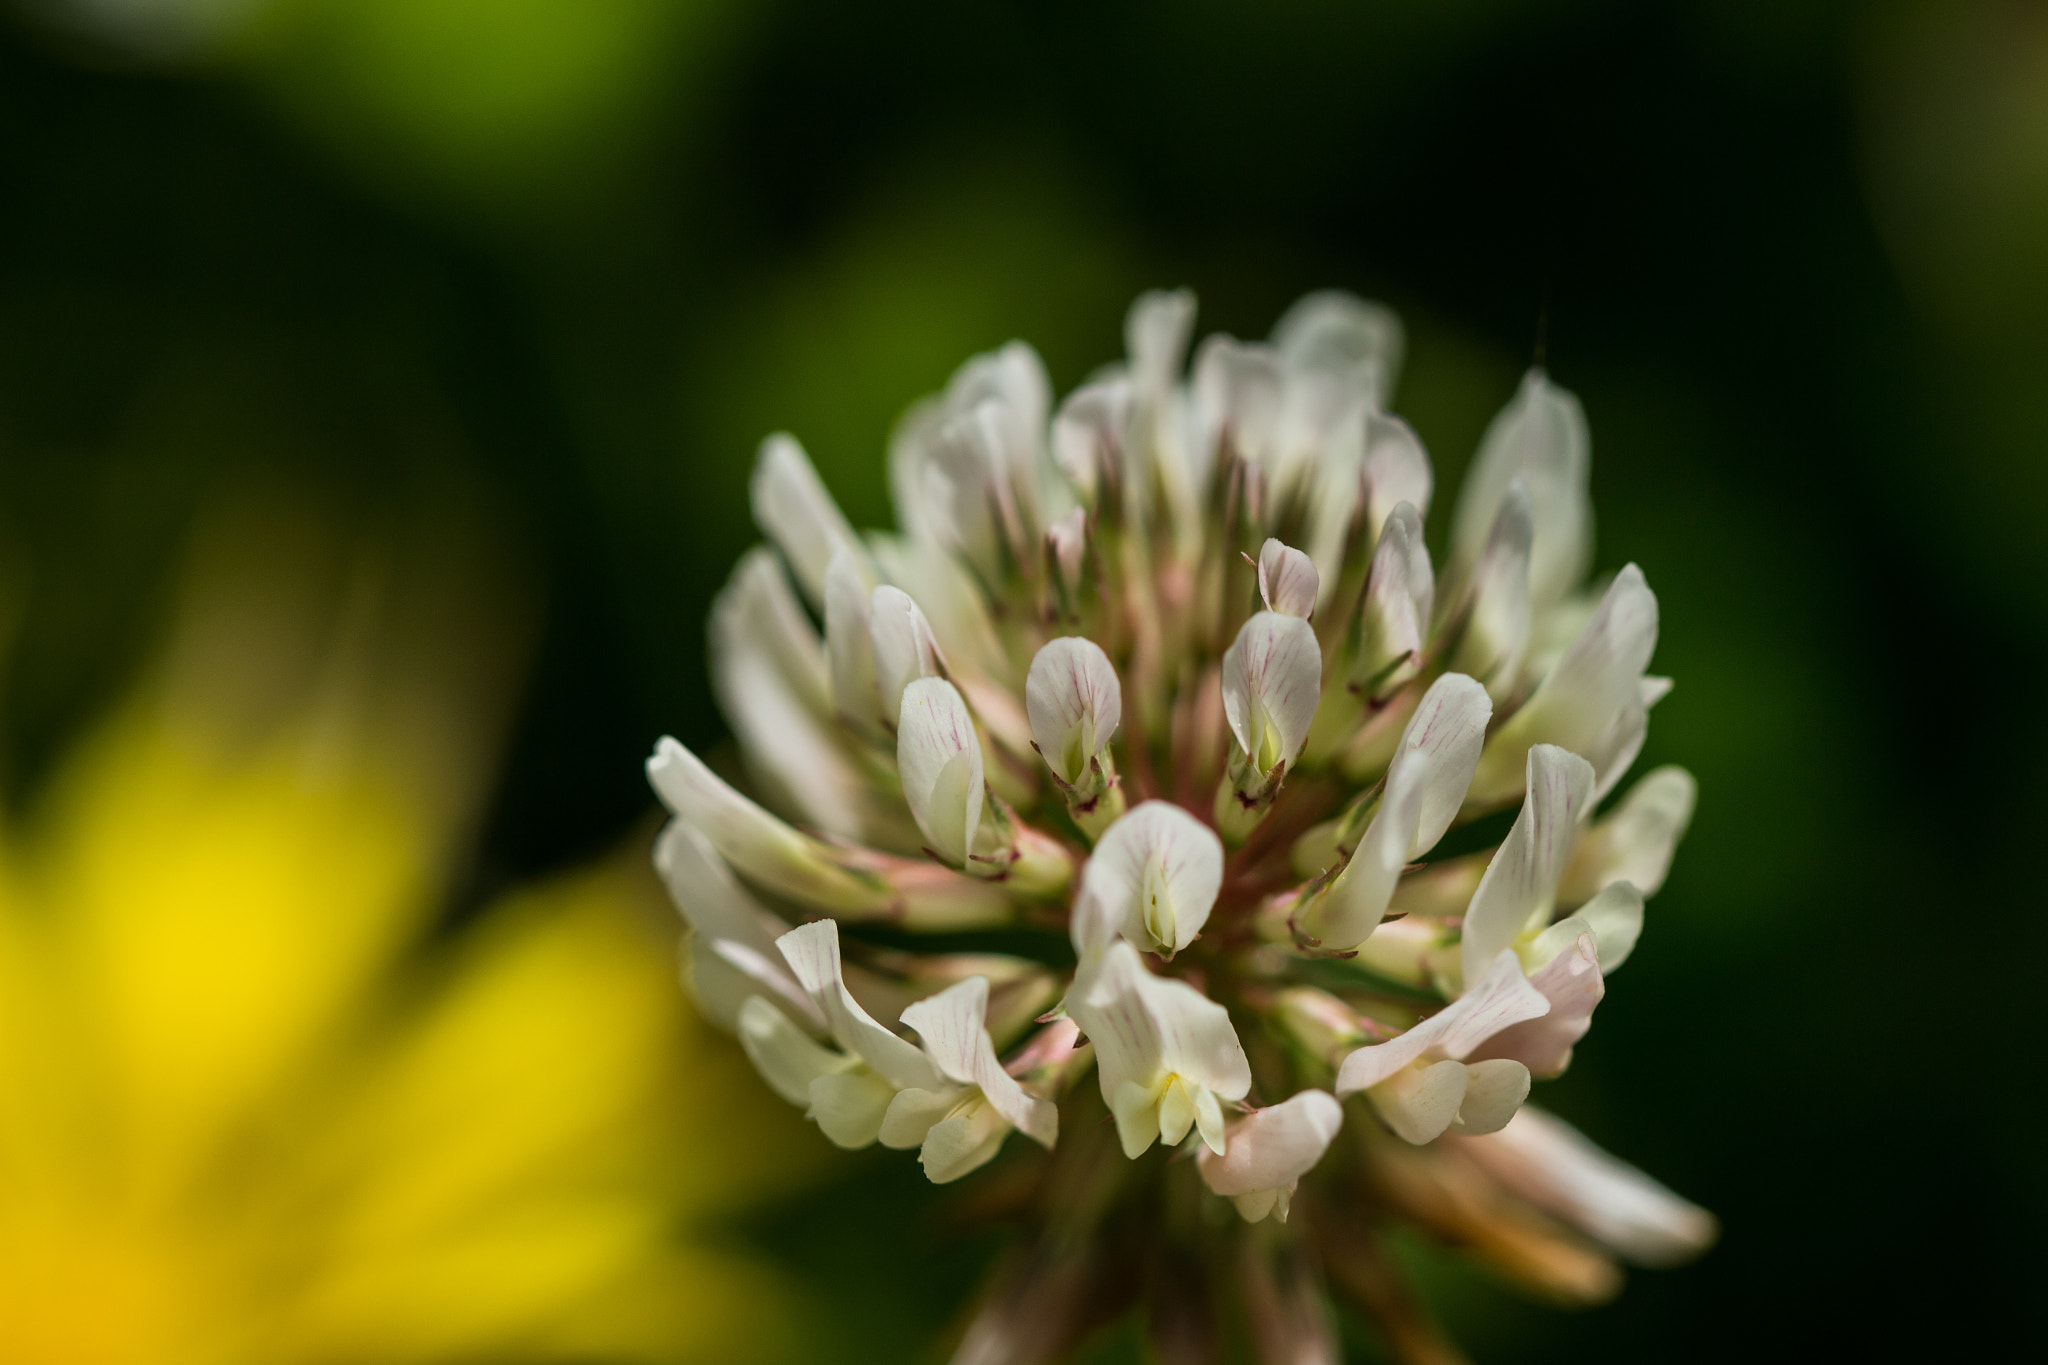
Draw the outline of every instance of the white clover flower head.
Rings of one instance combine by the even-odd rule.
[[[1594,586],[1587,421],[1575,397],[1533,370],[1487,432],[1451,517],[1441,573],[1425,541],[1435,479],[1421,440],[1390,409],[1403,343],[1392,312],[1337,292],[1304,298],[1263,342],[1193,338],[1194,298],[1185,292],[1144,295],[1126,318],[1127,358],[1057,403],[1036,354],[1019,342],[971,360],[901,421],[887,453],[898,531],[854,531],[791,436],[764,442],[751,486],[766,544],[744,556],[711,612],[712,671],[747,794],[672,738],[660,741],[647,772],[673,819],[656,844],[656,865],[690,927],[686,981],[708,1017],[733,1031],[767,1083],[839,1145],[916,1148],[927,1176],[945,1184],[1036,1143],[1045,1243],[1018,1258],[965,1334],[961,1360],[1023,1331],[1054,1357],[1114,1288],[1176,1281],[1111,1265],[1107,1248],[1160,1246],[1142,1224],[1178,1201],[1230,1201],[1242,1219],[1177,1222],[1227,1240],[1250,1221],[1231,1291],[1281,1360],[1332,1358],[1321,1286],[1379,1283],[1387,1263],[1374,1229],[1391,1213],[1469,1248],[1514,1248],[1499,1264],[1556,1296],[1542,1258],[1588,1254],[1545,1230],[1561,1220],[1623,1258],[1663,1264],[1705,1247],[1713,1220],[1524,1104],[1533,1083],[1565,1070],[1615,972],[1634,951],[1697,799],[1683,769],[1658,768],[1596,815],[1635,759],[1667,681],[1650,675],[1657,600],[1635,564]],[[1379,1203],[1370,1219],[1344,1207],[1364,1189]]]

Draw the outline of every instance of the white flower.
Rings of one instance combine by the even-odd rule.
[[[1250,1069],[1226,1010],[1184,982],[1150,975],[1130,943],[1110,944],[1083,998],[1069,1001],[1069,1014],[1094,1046],[1102,1095],[1111,1109],[1126,1156],[1135,1158],[1157,1140],[1176,1146],[1195,1128],[1209,1149],[1223,1154],[1226,1142],[1221,1101],[1239,1101],[1250,1089]]]
[[[1585,1245],[1546,1242],[1532,1204],[1627,1249],[1696,1250],[1710,1234],[1593,1159],[1540,1118],[1511,1121],[1534,1079],[1563,1071],[1642,929],[1644,896],[1663,884],[1696,796],[1681,769],[1652,772],[1597,822],[1591,812],[1634,761],[1666,681],[1645,675],[1657,637],[1657,601],[1634,565],[1593,587],[1588,437],[1577,399],[1533,371],[1489,429],[1460,495],[1441,566],[1423,542],[1435,480],[1422,441],[1391,409],[1404,339],[1387,309],[1335,292],[1306,297],[1261,342],[1209,337],[1188,366],[1194,298],[1159,290],[1125,315],[1126,354],[1056,406],[1042,364],[1023,342],[971,358],[896,426],[888,456],[898,531],[851,529],[793,438],[770,437],[753,471],[754,516],[769,542],[743,556],[712,610],[711,676],[736,742],[734,787],[673,739],[658,745],[648,775],[672,814],[655,861],[687,921],[687,983],[710,1019],[735,1030],[765,1079],[840,1144],[914,1148],[933,1182],[956,1180],[987,1162],[1014,1128],[1057,1150],[1047,1165],[1018,1162],[1003,1195],[1044,1225],[990,1288],[956,1360],[1065,1359],[1136,1280],[1114,1261],[1195,1174],[1166,1158],[1119,1170],[1157,1142],[1187,1148],[1204,1183],[1251,1220],[1314,1214],[1189,1256],[1226,1302],[1161,1327],[1190,1358],[1220,1356],[1214,1323],[1240,1322],[1262,1358],[1334,1363],[1337,1343],[1321,1285],[1357,1291],[1369,1308],[1396,1294],[1377,1228],[1395,1218],[1486,1254],[1563,1255],[1545,1283],[1607,1284],[1614,1270]],[[1359,1133],[1339,1174],[1318,1168],[1356,1092],[1403,1142]],[[880,926],[842,967],[837,924]],[[1074,946],[1070,970],[1042,965],[1061,931]],[[1474,837],[1519,800],[1501,844]]]
[[[933,1183],[948,1183],[974,1170],[991,1159],[1013,1127],[1050,1149],[1057,1139],[1058,1113],[1050,1100],[1027,1093],[999,1062],[986,1024],[988,981],[977,975],[903,1010],[902,1021],[918,1033],[930,1058],[951,1084],[938,1089],[906,1088],[896,1093],[878,1134],[884,1145],[901,1148],[920,1146],[920,1160]]]
[[[1227,1149],[1221,1153],[1206,1149],[1198,1153],[1198,1166],[1205,1183],[1216,1194],[1231,1198],[1246,1221],[1259,1222],[1270,1213],[1283,1223],[1287,1220],[1291,1198],[1301,1178],[1319,1163],[1342,1124],[1342,1106],[1327,1092],[1312,1089],[1299,1092],[1282,1103],[1246,1115],[1227,1126]]]
[[[817,1009],[839,1051],[820,1046],[761,996],[749,1000],[739,1014],[740,1036],[745,1051],[769,1084],[790,1102],[808,1105],[807,1114],[836,1145],[861,1148],[875,1142],[899,1090],[937,1091],[946,1086],[946,1079],[925,1052],[875,1022],[846,989],[840,961],[837,924],[827,920],[801,926],[776,941],[798,983]]]
[[[1181,807],[1157,800],[1140,803],[1107,829],[1084,868],[1075,917],[1098,915],[1106,926],[1140,948],[1171,958],[1194,941],[1208,917],[1223,880],[1224,850],[1216,834]]]
[[[1412,1144],[1428,1143],[1453,1126],[1466,1133],[1489,1133],[1503,1127],[1528,1094],[1531,1072],[1520,1062],[1507,1059],[1464,1061],[1488,1041],[1508,1027],[1546,1014],[1550,1003],[1526,980],[1512,952],[1502,952],[1474,987],[1448,1006],[1390,1041],[1362,1047],[1345,1057],[1337,1072],[1336,1093],[1342,1098],[1363,1090],[1393,1132]]]

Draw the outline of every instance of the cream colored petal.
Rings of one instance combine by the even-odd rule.
[[[1415,505],[1404,501],[1392,509],[1378,538],[1370,565],[1362,612],[1360,645],[1353,677],[1358,684],[1374,683],[1379,696],[1415,675],[1429,632],[1434,600],[1434,580]]]
[[[1508,1123],[1527,1098],[1531,1082],[1530,1070],[1517,1060],[1497,1058],[1468,1063],[1466,1090],[1453,1123],[1460,1132],[1481,1135],[1497,1132]]]
[[[1448,1060],[1406,1067],[1370,1089],[1367,1096],[1384,1121],[1402,1139],[1418,1146],[1435,1140],[1449,1128],[1462,1104],[1468,1081],[1467,1068],[1460,1062]]]
[[[959,1179],[984,1165],[995,1156],[1012,1127],[992,1107],[985,1104],[971,1104],[962,1111],[933,1126],[921,1145],[920,1162],[929,1180],[935,1184],[945,1184]]]
[[[1472,572],[1469,608],[1464,629],[1453,658],[1453,667],[1483,679],[1496,702],[1506,700],[1516,692],[1521,682],[1521,667],[1531,631],[1530,557],[1534,531],[1529,499],[1519,479],[1510,483],[1489,536]]]
[[[865,1067],[817,1078],[811,1083],[808,1115],[833,1144],[849,1150],[861,1149],[875,1142],[896,1091],[886,1081]]]
[[[1481,1059],[1506,1058],[1521,1062],[1534,1075],[1547,1078],[1559,1074],[1568,1066],[1575,1044],[1589,1029],[1591,1015],[1605,993],[1594,938],[1575,921],[1565,921],[1575,931],[1574,940],[1530,976],[1530,984],[1551,1003],[1547,1014],[1503,1029],[1475,1050],[1474,1056]]]
[[[1603,974],[1610,974],[1621,966],[1633,951],[1643,927],[1644,905],[1642,894],[1630,883],[1621,881],[1609,884],[1599,895],[1579,909],[1574,916],[1589,925],[1598,945],[1598,956]]]

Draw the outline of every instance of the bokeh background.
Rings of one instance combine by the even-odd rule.
[[[1573,1314],[1524,1303],[1447,1254],[1411,1249],[1432,1301],[1479,1360],[1960,1357],[2042,1349],[2042,781],[2048,534],[2048,12],[2015,0],[1856,4],[1832,0],[1386,0],[1351,5],[742,0],[17,0],[0,25],[0,754],[7,888],[0,970],[0,1356],[26,1361],[920,1360],[998,1243],[952,1224],[907,1161],[825,1154],[669,996],[673,931],[640,864],[653,820],[638,764],[660,732],[716,747],[700,622],[750,529],[745,476],[763,433],[796,431],[857,524],[886,521],[881,452],[894,416],[972,351],[1027,337],[1063,389],[1118,352],[1122,308],[1142,287],[1193,285],[1203,328],[1257,336],[1304,290],[1336,284],[1393,303],[1411,331],[1399,404],[1450,485],[1537,346],[1591,415],[1601,568],[1641,562],[1664,607],[1658,670],[1676,677],[1643,759],[1693,767],[1702,807],[1639,954],[1548,1104],[1723,1217],[1723,1244],[1689,1270],[1638,1274],[1616,1304]]]

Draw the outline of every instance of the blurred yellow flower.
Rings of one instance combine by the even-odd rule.
[[[638,852],[510,897],[455,930],[436,930],[445,878],[481,782],[504,686],[472,695],[464,684],[509,668],[503,602],[448,587],[445,570],[473,547],[442,547],[439,568],[352,559],[266,514],[212,538],[164,662],[121,711],[66,761],[32,820],[0,834],[0,1359],[14,1365],[459,1360],[759,1360],[776,1350],[760,1333],[785,1304],[766,1271],[705,1239],[705,1222],[788,1175],[787,1122],[735,1070],[735,1055],[691,1018],[673,979],[669,916]]]

